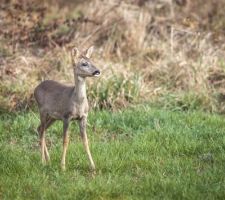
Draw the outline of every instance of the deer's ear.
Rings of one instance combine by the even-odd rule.
[[[78,48],[74,47],[71,52],[71,56],[73,61],[76,61],[79,56],[80,56],[80,52],[79,52]]]
[[[89,58],[90,58],[94,50],[94,46],[92,46],[86,50],[86,57]]]

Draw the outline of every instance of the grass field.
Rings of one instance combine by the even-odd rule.
[[[62,149],[62,141],[61,137],[62,125],[58,122],[47,131],[47,141],[52,162],[44,167],[41,162],[36,128],[39,122],[37,112],[27,112],[0,115],[0,199],[223,199],[225,195],[225,120],[223,116],[198,112],[176,112],[163,110],[145,105],[138,106],[115,112],[103,111],[92,111],[89,116],[88,132],[91,144],[91,150],[98,170],[94,178],[91,174],[87,159],[75,123],[70,126],[70,142],[67,160],[67,169],[64,173],[60,169],[60,160]]]

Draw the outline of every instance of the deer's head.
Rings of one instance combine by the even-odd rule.
[[[96,68],[91,61],[90,58],[93,52],[93,46],[89,47],[84,53],[80,52],[77,48],[73,48],[72,51],[72,57],[74,72],[76,76],[79,76],[83,78],[88,77],[96,77],[100,75],[100,73],[99,69]]]

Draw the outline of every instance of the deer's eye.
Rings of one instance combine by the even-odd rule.
[[[88,63],[87,62],[83,62],[82,65],[82,66],[87,67],[88,65]]]

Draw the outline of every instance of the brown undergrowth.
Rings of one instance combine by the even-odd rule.
[[[202,4],[202,0],[194,1],[182,0],[175,0],[149,1],[145,0],[119,1],[96,0],[92,1],[70,1],[66,3],[62,1],[55,1],[54,5],[51,1],[24,1],[10,0],[1,4],[0,57],[0,110],[13,110],[27,108],[33,104],[32,92],[34,88],[41,80],[52,79],[72,84],[73,78],[69,51],[74,45],[84,49],[94,44],[96,49],[93,61],[102,69],[102,75],[100,79],[89,80],[88,93],[89,99],[93,107],[114,109],[126,106],[131,103],[146,102],[156,103],[169,108],[183,110],[196,109],[224,113],[225,85],[224,56],[225,50],[224,39],[225,15],[223,11],[225,7],[223,1],[212,1]]]

